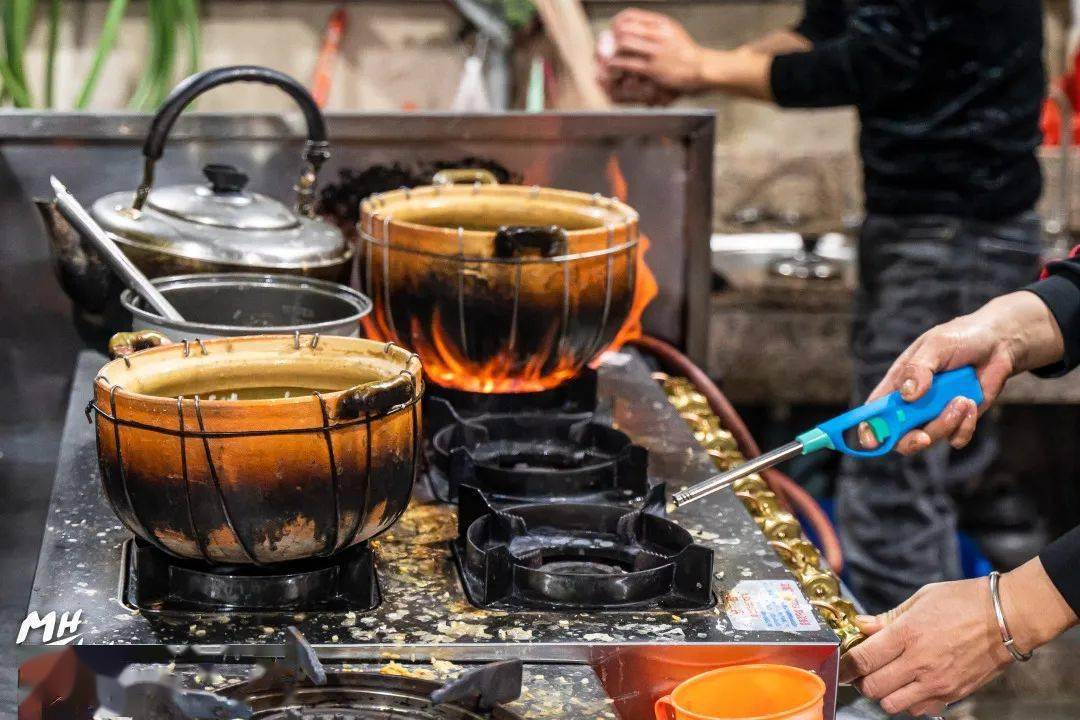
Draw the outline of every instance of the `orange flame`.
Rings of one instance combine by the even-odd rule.
[[[636,265],[634,299],[629,313],[615,339],[604,351],[614,351],[620,349],[625,343],[643,336],[642,316],[646,308],[658,294],[658,284],[645,259],[650,243],[646,235],[640,234],[636,254]],[[606,172],[614,194],[619,200],[626,202],[628,195],[628,185],[615,156],[613,154],[608,161]],[[598,363],[598,359],[590,363],[594,368]]]
[[[568,355],[556,354],[554,328],[545,335],[538,351],[531,355],[523,366],[514,367],[514,355],[510,352],[501,353],[486,362],[478,363],[463,356],[456,344],[444,335],[440,310],[435,308],[428,331],[433,347],[428,347],[418,318],[412,317],[412,335],[416,351],[421,357],[429,377],[438,384],[472,392],[489,393],[509,393],[538,391],[554,387],[571,378],[578,372],[581,363]],[[554,367],[545,372],[545,367],[554,354]]]

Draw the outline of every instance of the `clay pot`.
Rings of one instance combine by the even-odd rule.
[[[421,355],[430,380],[443,386],[477,392],[529,392],[552,387],[575,375],[613,341],[633,307],[638,239],[638,215],[622,202],[597,195],[535,187],[499,185],[487,174],[468,171],[473,184],[452,184],[453,175],[442,184],[374,195],[362,204],[360,226],[361,290],[373,300],[374,310],[365,322],[369,335],[403,344]]]
[[[274,564],[330,555],[375,536],[392,525],[405,508],[410,495],[419,448],[420,399],[423,391],[419,359],[413,354],[389,343],[345,337],[284,335],[234,337],[191,343],[162,344],[159,334],[121,333],[111,346],[123,355],[147,344],[156,345],[105,364],[94,383],[97,442],[104,491],[118,517],[138,537],[175,556],[227,564]]]

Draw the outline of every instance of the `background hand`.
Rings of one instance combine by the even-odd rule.
[[[649,106],[668,105],[678,98],[678,93],[662,86],[653,80],[639,73],[629,72],[612,68],[609,64],[615,50],[614,37],[610,31],[604,31],[598,38],[596,54],[597,80],[601,87],[613,101],[620,103],[644,104]]]
[[[704,51],[678,22],[662,14],[636,9],[629,9],[619,12],[612,21],[611,32],[613,43],[611,49],[603,46],[610,41],[598,43],[598,62],[600,69],[600,81],[616,100],[623,99],[615,95],[628,93],[615,82],[623,78],[637,76],[659,86],[650,94],[669,101],[679,94],[695,92],[703,88],[702,63]],[[636,97],[629,97],[631,101],[646,101]]]

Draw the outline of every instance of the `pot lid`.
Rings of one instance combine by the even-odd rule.
[[[333,264],[349,257],[351,253],[340,230],[333,224],[299,215],[278,200],[243,190],[248,178],[233,166],[209,165],[203,169],[209,183],[177,185],[153,189],[143,210],[132,209],[133,192],[113,193],[97,200],[91,208],[91,214],[122,245],[133,245],[145,250],[209,262],[243,267],[297,269]]]
[[[261,194],[243,191],[248,179],[246,175],[234,167],[220,164],[210,164],[202,168],[209,184],[191,184],[171,186],[153,190],[148,197],[148,206],[182,220],[215,227],[249,230],[280,230],[299,225],[299,218],[281,202]]]

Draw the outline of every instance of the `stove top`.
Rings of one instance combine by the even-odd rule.
[[[477,665],[438,680],[410,675],[408,668],[400,667],[401,674],[378,672],[327,672],[316,657],[310,665],[315,671],[310,675],[279,667],[276,663],[254,678],[221,689],[216,694],[244,704],[251,710],[253,719],[310,720],[410,720],[483,720],[494,715],[503,720],[524,720],[522,716],[505,707],[522,696],[523,664],[518,659]],[[314,652],[308,647],[306,653]]]
[[[489,712],[469,709],[457,704],[434,704],[428,696],[441,686],[436,682],[409,677],[368,673],[339,673],[328,675],[326,685],[318,686],[305,683],[293,689],[246,687],[246,683],[229,690],[224,694],[246,701],[253,711],[252,720],[386,720],[483,720],[492,716]],[[522,716],[504,710],[499,716],[508,720],[521,720]]]
[[[248,678],[257,671],[254,666],[238,664],[207,666],[181,662],[173,665],[173,674],[184,688],[204,690],[246,702],[254,712],[253,718],[321,719],[422,720],[560,720],[581,718],[591,720],[615,720],[614,707],[595,674],[588,667],[525,663],[518,679],[521,696],[487,710],[476,708],[473,703],[462,701],[436,705],[431,702],[429,693],[484,665],[438,661],[418,663],[401,662],[325,664],[326,684],[318,687],[306,680],[291,687]],[[147,672],[155,666],[135,663],[132,667],[135,672]],[[110,713],[97,715],[98,720],[119,720]]]
[[[228,611],[201,609],[188,598],[174,605],[176,586],[159,583],[133,603],[124,560],[141,573],[159,573],[136,545],[124,550],[131,538],[109,509],[102,494],[93,431],[82,414],[93,378],[106,359],[92,352],[80,355],[29,611],[81,612],[81,642],[144,659],[170,660],[168,645],[192,645],[239,660],[280,652],[286,626],[295,625],[326,660],[490,661],[513,658],[569,669],[577,662],[590,667],[625,717],[645,717],[654,691],[680,676],[739,659],[786,661],[835,678],[838,639],[806,604],[805,622],[796,628],[771,615],[755,625],[726,611],[725,598],[750,597],[753,583],[787,587],[792,579],[738,499],[732,493],[717,493],[680,511],[673,523],[642,507],[659,506],[659,492],[671,492],[713,475],[712,462],[633,352],[611,355],[595,377],[595,393],[563,394],[558,409],[565,417],[542,434],[551,465],[570,464],[587,489],[581,496],[538,481],[541,490],[496,484],[518,470],[544,479],[544,458],[525,457],[510,440],[511,460],[493,460],[484,443],[506,443],[503,423],[487,421],[462,430],[469,462],[456,452],[465,472],[458,477],[457,490],[465,499],[461,523],[467,530],[484,516],[496,517],[512,565],[522,567],[524,593],[477,589],[458,571],[462,553],[456,507],[438,501],[430,483],[417,482],[410,508],[396,525],[369,544],[371,552],[354,566],[294,578],[273,593],[291,593],[304,583],[335,582],[326,575],[365,574],[365,562],[375,567],[378,599],[367,592],[315,610],[290,603],[269,610],[243,596]],[[583,568],[608,579],[602,583],[623,593],[619,607],[600,609],[573,578]],[[590,504],[588,541],[553,552],[545,545],[561,524],[583,525],[574,507]],[[184,585],[200,588],[199,567],[168,571]],[[475,415],[504,416],[510,411],[493,397]],[[640,455],[639,446],[647,452],[647,464],[627,471],[628,456]],[[567,407],[567,397],[594,397],[594,407]],[[487,557],[504,554],[487,537],[479,546]],[[521,538],[521,528],[541,531],[538,545]],[[556,593],[538,602],[529,594],[538,586]],[[246,579],[253,595],[265,594],[258,579]],[[477,493],[474,486],[494,477],[497,483]]]

